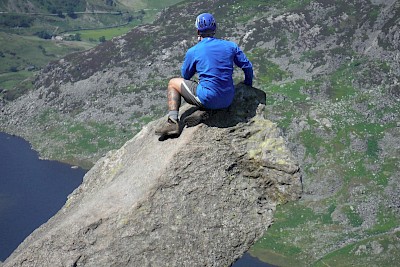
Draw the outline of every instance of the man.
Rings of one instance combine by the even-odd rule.
[[[217,27],[214,17],[208,13],[203,13],[198,16],[195,23],[199,42],[187,51],[181,70],[183,78],[174,78],[169,81],[167,91],[169,112],[167,122],[155,131],[156,135],[169,136],[179,136],[180,132],[179,121],[179,108],[181,104],[181,95],[187,103],[198,106],[200,110],[196,111],[185,119],[185,124],[189,126],[200,123],[207,117],[207,110],[220,109],[226,108],[230,106],[233,100],[234,94],[233,72],[234,64],[241,68],[244,72],[245,77],[244,84],[252,86],[253,74],[252,64],[238,46],[234,42],[213,38]],[[197,71],[199,78],[199,83],[190,80]]]

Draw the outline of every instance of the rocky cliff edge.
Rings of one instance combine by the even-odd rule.
[[[278,204],[299,198],[301,191],[301,176],[297,165],[274,123],[263,118],[265,94],[257,89],[238,84],[234,104],[227,110],[219,111],[203,124],[184,129],[180,137],[161,141],[153,131],[165,118],[152,122],[119,150],[109,152],[87,173],[81,186],[71,194],[63,208],[53,217],[30,235],[4,263],[4,267],[17,266],[228,266],[240,257],[267,229],[272,223],[275,209]],[[187,104],[182,110],[184,117],[194,111]]]

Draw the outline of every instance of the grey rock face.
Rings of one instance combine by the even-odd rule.
[[[271,225],[276,205],[299,197],[301,193],[301,179],[298,165],[293,159],[275,125],[262,117],[265,94],[256,89],[238,85],[235,102],[229,110],[220,111],[203,124],[184,129],[180,137],[161,141],[154,134],[154,130],[163,119],[150,123],[138,134],[120,149],[106,154],[85,176],[83,184],[70,195],[66,204],[55,216],[29,236],[7,260],[3,266],[199,266],[228,266],[241,256],[266,230]],[[192,110],[185,106],[182,116],[189,114]]]

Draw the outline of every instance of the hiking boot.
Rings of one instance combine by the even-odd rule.
[[[184,119],[184,125],[186,125],[188,127],[192,127],[197,125],[206,120],[211,116],[210,111],[204,110],[197,110],[191,114]]]
[[[164,136],[179,135],[180,131],[179,126],[179,122],[174,120],[170,118],[168,118],[168,120],[160,127],[155,130],[155,134],[157,135]]]

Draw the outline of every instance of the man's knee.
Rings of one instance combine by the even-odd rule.
[[[168,86],[168,88],[172,88],[178,91],[179,93],[181,90],[180,91],[181,87],[181,86],[183,79],[181,78],[173,78],[169,81]]]

